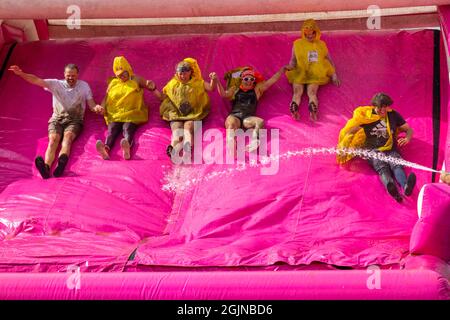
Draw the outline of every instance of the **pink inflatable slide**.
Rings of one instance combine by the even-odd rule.
[[[230,103],[211,91],[211,112],[202,125],[202,135],[195,146],[204,152],[200,164],[173,164],[164,152],[170,141],[170,128],[159,116],[159,102],[149,91],[144,94],[149,110],[149,121],[138,129],[130,161],[123,160],[119,145],[113,148],[110,161],[101,160],[94,143],[105,138],[106,126],[102,117],[86,111],[84,130],[75,143],[65,174],[59,178],[42,179],[34,166],[34,156],[44,154],[47,143],[47,121],[51,114],[51,94],[24,81],[7,70],[7,66],[17,64],[26,72],[45,78],[61,78],[65,63],[76,63],[80,68],[80,78],[90,84],[97,103],[103,99],[114,56],[125,55],[137,74],[153,80],[160,89],[172,77],[176,63],[186,57],[197,58],[205,79],[213,70],[222,79],[225,72],[238,66],[251,65],[267,78],[289,61],[293,42],[300,35],[296,32],[162,36],[33,41],[4,46],[1,53],[0,104],[0,299],[449,299],[449,278],[450,186],[438,182],[438,173],[445,162],[450,167],[449,90],[446,48],[449,38],[450,9],[440,6],[441,30],[380,30],[323,32],[322,39],[326,41],[342,82],[339,88],[330,84],[319,90],[320,109],[318,122],[310,122],[305,96],[300,107],[301,121],[293,120],[288,111],[293,91],[284,76],[261,98],[257,112],[265,121],[268,142],[267,155],[280,154],[276,161],[266,163],[262,157],[240,163],[222,164],[225,156],[224,121],[230,109]],[[357,159],[340,168],[333,153],[339,132],[356,107],[369,104],[372,96],[381,91],[393,96],[395,109],[401,113],[414,130],[414,139],[400,152],[413,166],[404,168],[417,174],[417,185],[412,195],[399,204],[391,198],[365,160]]]

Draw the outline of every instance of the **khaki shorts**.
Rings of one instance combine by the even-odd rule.
[[[83,124],[82,120],[77,119],[73,119],[67,116],[68,117],[65,117],[51,118],[48,123],[48,133],[57,133],[62,137],[66,131],[68,131],[72,132],[77,136],[80,134],[83,128]]]

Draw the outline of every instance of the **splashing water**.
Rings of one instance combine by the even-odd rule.
[[[345,155],[346,154],[365,159],[376,159],[393,164],[412,168],[425,171],[440,173],[442,172],[428,167],[399,158],[388,156],[383,153],[365,149],[351,149],[330,147],[314,148],[310,147],[295,151],[288,151],[278,155],[264,156],[259,158],[259,163],[256,159],[251,159],[248,164],[244,163],[237,163],[238,166],[219,171],[213,171],[207,174],[200,176],[201,172],[198,167],[190,166],[178,166],[168,171],[165,175],[162,190],[172,192],[183,192],[200,183],[212,180],[217,178],[229,176],[247,169],[247,167],[256,168],[270,164],[273,161],[287,160],[293,157],[305,157],[323,154]]]

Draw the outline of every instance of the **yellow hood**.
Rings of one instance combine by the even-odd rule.
[[[113,71],[116,76],[118,76],[125,71],[127,71],[129,74],[130,79],[133,75],[133,71],[129,63],[124,56],[114,57],[113,67]]]
[[[306,37],[305,33],[316,31],[315,41],[320,40],[321,34],[320,30],[315,21],[316,20],[310,19],[309,19],[305,21],[304,22],[301,29],[301,38],[306,39]]]
[[[192,70],[191,80],[203,80],[201,73],[201,71],[199,67],[196,59],[192,58],[186,58],[182,61],[185,62],[187,62],[190,66]],[[179,80],[177,74],[175,74],[175,78],[178,80]]]

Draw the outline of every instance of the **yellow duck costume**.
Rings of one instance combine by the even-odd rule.
[[[355,109],[352,117],[341,130],[339,134],[338,149],[355,149],[363,147],[365,143],[366,137],[363,127],[354,134],[348,134],[349,130],[355,127],[381,120],[381,117],[373,112],[375,106],[362,106]],[[388,119],[386,119],[387,130],[389,137],[385,145],[380,147],[376,150],[383,151],[391,150],[393,146],[393,137],[390,129],[390,125]],[[343,164],[352,159],[355,156],[351,154],[337,154],[337,161],[339,164]],[[388,118],[392,109],[388,107],[386,117]]]
[[[182,83],[177,74],[166,84],[162,91],[168,97],[160,104],[160,114],[162,118],[167,121],[177,121],[198,120],[202,120],[209,114],[210,108],[210,102],[209,97],[204,87],[204,81],[202,77],[200,69],[196,60],[192,58],[187,58],[182,61],[188,63],[192,71],[190,80],[186,83]],[[184,115],[180,112],[180,106],[184,103],[189,103],[192,109],[188,114]]]
[[[110,79],[107,91],[106,102],[106,109],[105,120],[107,124],[114,122],[131,122],[137,124],[147,122],[148,118],[148,110],[144,102],[143,94],[143,90],[135,79],[132,69],[125,57],[121,56],[115,58],[113,64],[113,71],[116,76]],[[130,79],[124,82],[118,76],[127,70]]]
[[[320,30],[316,23],[313,19],[308,19],[303,24],[301,30],[301,38],[294,41],[293,47],[296,59],[296,67],[285,73],[290,84],[314,84],[323,85],[329,82],[330,78],[336,71],[328,59],[326,59],[328,53],[328,49],[324,41],[320,40],[321,34]],[[309,34],[315,31],[315,39],[311,42],[306,38],[306,34]]]

